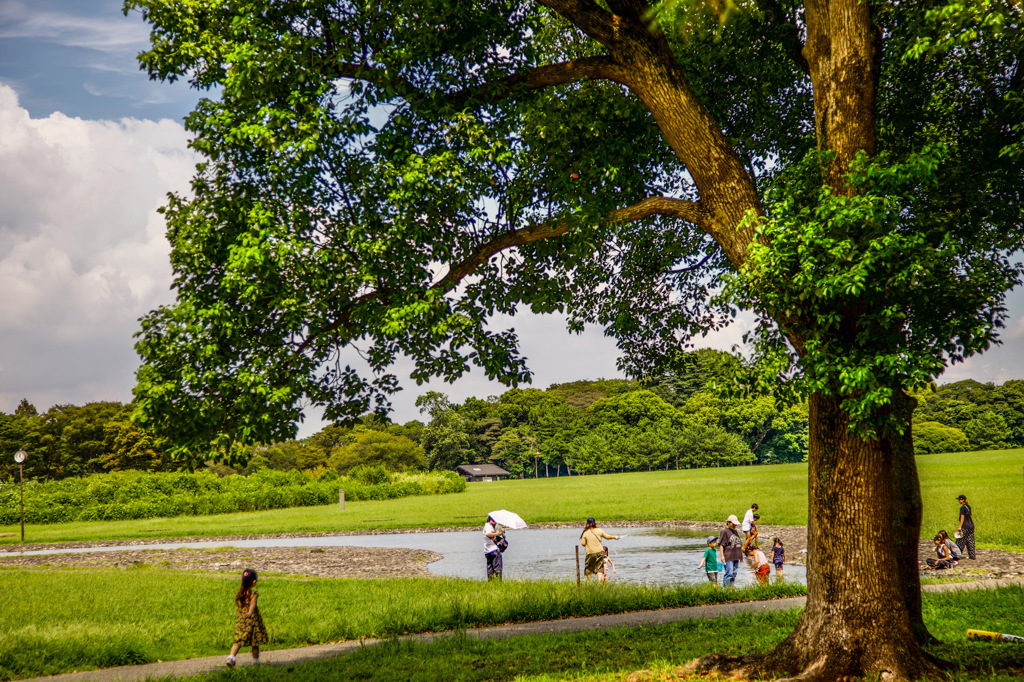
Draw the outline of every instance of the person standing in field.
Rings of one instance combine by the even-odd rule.
[[[748,547],[759,547],[758,541],[759,535],[757,524],[760,518],[760,515],[755,513],[751,522],[743,544],[743,550],[745,554]]]
[[[245,569],[242,574],[240,590],[235,594],[236,616],[236,624],[234,634],[234,642],[225,664],[230,668],[234,668],[236,664],[236,656],[240,648],[246,646],[251,647],[253,664],[258,666],[261,662],[259,656],[259,647],[269,641],[267,632],[257,605],[258,593],[253,589],[258,579],[257,571],[251,569]]]
[[[586,556],[585,571],[586,578],[590,580],[592,576],[600,580],[603,570],[605,554],[602,539],[619,539],[618,536],[610,535],[597,527],[595,519],[591,516],[587,521],[581,537],[581,544],[585,549]]]
[[[504,534],[504,530],[489,515],[483,528],[485,557],[486,563],[486,572],[488,580],[501,580],[503,569],[502,553],[499,548],[496,540]]]
[[[717,585],[718,581],[718,557],[716,549],[716,539],[714,535],[707,538],[707,547],[698,568],[704,567],[707,577],[710,583]]]
[[[957,498],[961,506],[960,510],[959,523],[957,531],[953,536],[957,537],[956,543],[962,553],[966,552],[967,556],[972,560],[976,560],[975,549],[975,527],[972,516],[972,510],[965,495],[961,494]]]
[[[773,541],[772,554],[773,552],[772,562],[776,569],[777,581],[781,581],[783,577],[783,568],[785,557],[785,552],[783,543],[780,538],[775,537]]]
[[[746,539],[749,539],[751,532],[751,528],[753,525],[755,520],[755,516],[759,508],[757,504],[753,503],[750,508],[746,512],[741,526],[741,530],[744,534]]]
[[[727,518],[726,527],[720,534],[718,543],[721,547],[724,567],[723,580],[723,586],[727,587],[734,585],[739,563],[743,558],[743,541],[737,529],[740,524],[735,515],[731,515]]]

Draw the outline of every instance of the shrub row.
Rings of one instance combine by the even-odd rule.
[[[25,482],[25,521],[41,524],[75,521],[120,520],[191,515],[203,515],[329,504],[338,500],[338,489],[345,489],[346,501],[383,500],[416,495],[446,494],[465,490],[465,481],[453,472],[437,472],[413,474],[392,474],[382,470],[359,470],[346,477],[338,477],[332,471],[312,479],[303,472],[262,470],[248,477],[233,475],[220,478],[209,472],[185,473],[118,472],[47,482]],[[18,482],[0,484],[0,525],[17,524],[20,518],[20,495]]]

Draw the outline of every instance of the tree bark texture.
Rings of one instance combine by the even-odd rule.
[[[795,631],[770,654],[741,658],[710,655],[691,664],[691,671],[738,673],[754,677],[794,674],[801,680],[834,680],[849,676],[864,676],[887,680],[917,680],[940,675],[923,651],[918,640],[927,634],[920,617],[920,589],[917,570],[917,541],[920,530],[920,500],[912,457],[905,457],[909,435],[892,438],[863,439],[848,434],[848,421],[837,397],[814,393],[810,400],[808,566],[808,600]],[[911,398],[901,397],[895,406],[909,421]]]
[[[831,151],[835,155],[827,171],[827,182],[837,194],[850,194],[855,190],[847,186],[845,176],[857,154],[862,152],[872,157],[876,152],[876,98],[881,50],[880,39],[870,14],[870,3],[853,0],[808,0],[805,5],[806,11],[807,40],[803,52],[808,64],[814,92],[815,123],[819,151]]]
[[[850,673],[913,680],[938,672],[925,659],[914,630],[920,619],[920,588],[917,576],[917,547],[920,530],[920,500],[912,454],[907,464],[905,446],[909,436],[868,440],[848,435],[848,422],[837,397],[813,394],[810,403],[809,483],[808,570],[808,603],[796,630],[776,651],[800,659],[806,679],[833,679]],[[913,582],[907,585],[907,558],[912,552]],[[910,487],[917,493],[916,500],[901,499]],[[918,607],[913,618],[907,600],[912,596]],[[911,410],[903,408],[908,427]]]

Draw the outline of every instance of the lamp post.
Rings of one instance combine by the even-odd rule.
[[[24,497],[23,474],[23,464],[27,457],[27,452],[23,450],[19,450],[14,454],[14,459],[19,465],[19,473],[21,493],[21,541],[23,545],[25,540],[24,521]]]

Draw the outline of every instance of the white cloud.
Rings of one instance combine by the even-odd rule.
[[[137,361],[132,347],[138,316],[173,299],[169,290],[171,276],[163,220],[156,212],[170,190],[186,190],[196,159],[186,147],[188,138],[183,126],[173,121],[88,121],[59,114],[34,120],[20,105],[12,89],[0,83],[0,410],[9,411],[25,396],[43,410],[56,403],[78,403],[102,399],[129,400]]]

